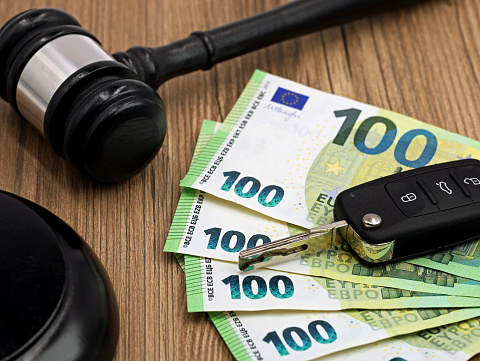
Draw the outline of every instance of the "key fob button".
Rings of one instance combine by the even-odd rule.
[[[428,172],[417,176],[417,179],[423,181],[424,183],[433,194],[438,201],[439,210],[446,210],[466,205],[472,203],[471,198],[467,197],[455,180],[451,177],[449,172],[446,168],[438,171]]]
[[[458,177],[458,181],[462,183],[471,194],[471,196],[474,202],[480,202],[480,167],[475,165],[467,165],[469,166],[455,167],[450,169],[450,172]]]
[[[406,216],[411,217],[438,211],[438,209],[427,197],[417,183],[415,177],[411,177],[392,182],[385,185],[387,192],[398,207]]]

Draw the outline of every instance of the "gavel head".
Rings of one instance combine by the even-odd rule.
[[[165,109],[162,101],[154,89],[139,80],[135,73],[126,66],[116,61],[101,48],[97,39],[68,14],[59,9],[30,9],[9,20],[0,30],[0,96],[5,100],[24,118],[34,125],[53,147],[56,153],[63,157],[75,168],[92,180],[108,183],[119,182],[132,176],[147,166],[157,153],[164,139],[166,131]]]

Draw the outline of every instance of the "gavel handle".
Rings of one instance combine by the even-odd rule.
[[[296,0],[268,11],[228,24],[203,32],[194,32],[188,37],[158,48],[150,48],[137,46],[123,52],[113,54],[114,58],[132,68],[139,76],[145,82],[155,89],[171,78],[198,70],[206,70],[218,63],[255,50],[286,40],[389,10],[421,1],[416,0]]]

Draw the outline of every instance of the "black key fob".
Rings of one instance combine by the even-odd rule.
[[[57,217],[40,206],[19,197],[0,191],[0,360],[4,361],[23,360],[50,361],[111,360],[114,355],[118,337],[118,307],[111,283],[101,263],[88,246],[73,230]]]
[[[367,262],[378,263],[388,261],[396,261],[434,252],[480,238],[480,161],[473,159],[466,159],[419,168],[377,179],[346,190],[338,195],[334,207],[335,220],[345,220],[350,227],[344,236],[358,255]]]

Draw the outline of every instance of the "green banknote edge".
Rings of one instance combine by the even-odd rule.
[[[185,270],[185,259],[183,254],[175,253],[174,254],[174,255],[179,265],[184,272]]]
[[[242,361],[243,360],[252,360],[252,359],[245,348],[241,339],[236,333],[234,329],[231,325],[226,316],[224,312],[208,312],[209,316],[211,320],[214,324],[227,346],[229,348],[236,360]]]
[[[213,137],[215,133],[215,129],[217,125],[221,124],[210,120],[204,119],[201,127],[200,132],[194,152],[192,158],[192,164],[195,164],[199,157]]]
[[[480,275],[479,268],[462,264],[463,263],[453,263],[453,265],[444,264],[437,262],[431,260],[425,257],[418,257],[420,258],[411,259],[406,261],[407,263],[416,264],[414,265],[435,269],[446,273],[450,273],[458,276],[471,279],[471,280],[480,281]],[[475,243],[479,243],[476,240]]]
[[[195,181],[201,174],[216,153],[224,142],[253,99],[267,73],[259,70],[256,70],[247,84],[237,101],[220,128],[201,154],[197,161],[191,166],[186,176],[180,183],[182,187],[191,187]]]
[[[163,251],[166,252],[179,252],[180,244],[183,238],[183,235],[187,225],[188,220],[190,216],[190,211],[193,204],[196,198],[197,190],[189,188],[183,188],[177,207],[165,244]]]
[[[186,283],[190,285],[186,288],[187,296],[187,304],[188,312],[195,312],[204,311],[203,298],[203,282],[202,277],[196,277],[197,274],[201,274],[201,258],[196,256],[184,255],[185,265],[185,271]]]
[[[405,262],[409,263],[428,268],[439,270],[446,273],[450,273],[462,277],[478,281],[480,281],[480,273],[478,268],[465,266],[461,264],[457,264],[453,267],[436,262],[426,258],[421,257],[416,259],[408,260]]]
[[[179,201],[165,244],[163,251],[166,252],[178,252],[178,249],[183,238],[183,234],[190,214],[190,211],[196,196],[196,190],[189,188],[182,188]],[[192,159],[192,163],[196,162],[203,151],[212,138],[215,133],[215,129],[218,123],[210,120],[205,119],[202,124],[197,142]]]

